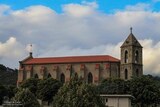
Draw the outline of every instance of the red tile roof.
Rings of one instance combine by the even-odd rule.
[[[107,55],[99,55],[95,56],[77,56],[61,57],[56,57],[40,58],[34,58],[27,60],[21,63],[26,64],[52,64],[67,63],[78,63],[82,62],[80,63],[91,62],[119,62],[120,60],[111,56]]]

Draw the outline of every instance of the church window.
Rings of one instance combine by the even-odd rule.
[[[78,77],[78,75],[79,74],[75,73],[75,77]]]
[[[88,83],[92,83],[93,81],[93,77],[91,73],[89,73],[88,76]]]
[[[60,76],[60,80],[63,84],[65,81],[65,75],[62,73]]]
[[[139,70],[137,68],[136,73],[137,78],[139,75]]]
[[[125,63],[128,63],[128,51],[125,51]]]
[[[34,78],[38,78],[37,79],[39,78],[37,73],[36,75],[35,73]]]
[[[51,78],[51,74],[49,73],[47,77],[47,78]]]
[[[125,69],[125,79],[128,79],[128,71],[129,70]]]
[[[135,63],[138,63],[139,55],[138,51],[136,51],[135,54]]]

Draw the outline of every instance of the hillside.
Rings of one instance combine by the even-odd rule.
[[[7,85],[16,85],[17,80],[18,70],[16,69],[12,69],[1,64],[0,65],[0,84]]]

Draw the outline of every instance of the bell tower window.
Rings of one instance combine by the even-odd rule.
[[[128,51],[126,49],[125,54],[125,63],[128,63]]]
[[[128,71],[129,70],[125,69],[125,79],[128,79]]]
[[[137,78],[139,75],[139,70],[137,68],[136,73]]]
[[[138,63],[139,55],[138,51],[136,51],[135,54],[135,63]]]

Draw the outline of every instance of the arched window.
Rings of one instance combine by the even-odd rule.
[[[136,51],[135,54],[135,63],[138,63],[139,55],[138,51]]]
[[[75,74],[75,77],[78,77],[77,71]]]
[[[47,77],[47,78],[51,78],[51,74],[49,73]]]
[[[128,79],[128,71],[129,70],[125,69],[125,79]]]
[[[62,73],[60,76],[60,80],[63,84],[65,81],[65,75]]]
[[[139,75],[139,70],[137,68],[136,73],[137,78]]]
[[[39,78],[37,73],[36,75],[35,73],[34,78],[38,78],[37,79]]]
[[[91,73],[89,73],[88,76],[88,83],[93,83],[93,77]]]
[[[128,63],[128,51],[125,51],[125,63]]]

